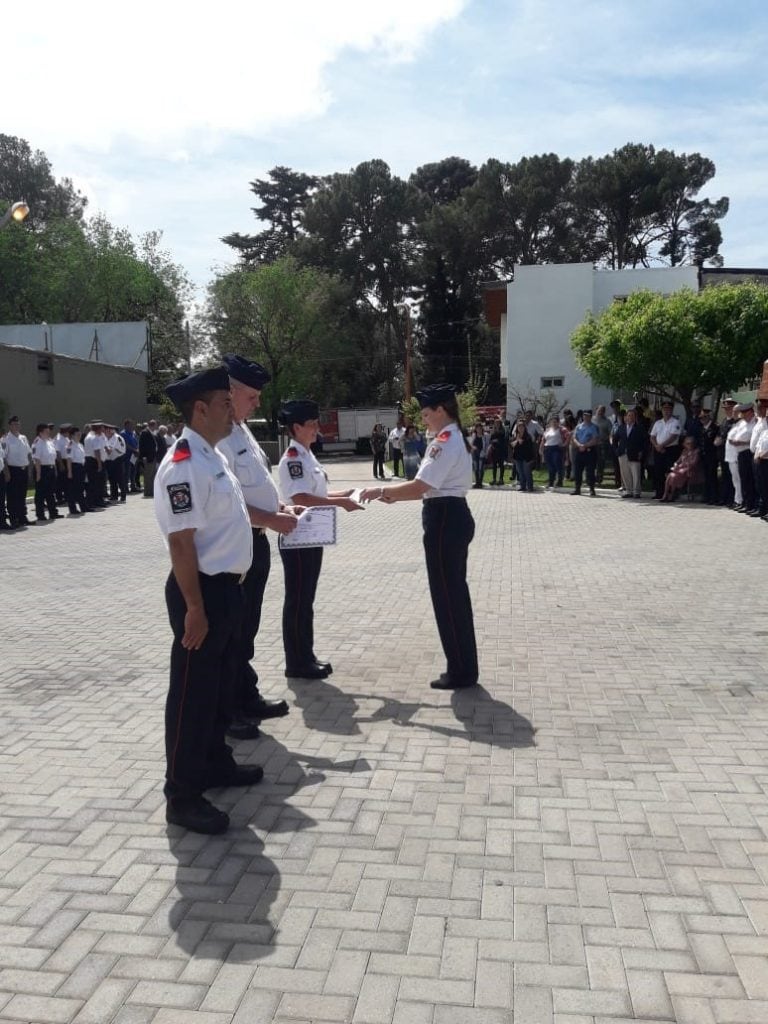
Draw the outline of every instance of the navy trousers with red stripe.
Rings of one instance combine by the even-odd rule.
[[[447,674],[454,682],[470,684],[478,680],[478,661],[471,600],[466,580],[468,549],[474,535],[475,524],[465,498],[454,497],[424,499],[422,518],[424,533],[423,539],[430,592],[442,646],[447,660]]]
[[[286,668],[289,673],[300,675],[302,669],[312,668],[315,662],[313,621],[314,617],[313,606],[322,564],[323,547],[280,549],[284,572],[285,590],[282,621]]]
[[[225,742],[225,732],[232,713],[232,691],[237,665],[238,647],[243,614],[241,586],[231,574],[210,575],[199,574],[200,586],[209,629],[201,648],[195,651],[186,650],[182,645],[186,604],[172,571],[165,586],[166,604],[174,638],[171,654],[170,683],[165,712],[165,735],[167,766],[164,791],[167,798],[199,796],[207,788],[209,779],[227,774],[235,765],[231,749]]]

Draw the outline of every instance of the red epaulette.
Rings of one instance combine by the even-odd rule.
[[[299,456],[298,450],[293,447],[289,447],[286,451],[286,456],[290,458],[295,458]]]
[[[191,458],[191,453],[188,440],[181,438],[176,444],[172,459],[173,462],[180,462]]]
[[[436,440],[442,442],[448,440],[451,435],[449,430],[444,430],[437,436]]]

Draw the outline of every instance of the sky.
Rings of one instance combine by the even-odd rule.
[[[419,166],[455,154],[479,165],[491,156],[509,162],[544,151],[574,158],[603,155],[631,141],[706,155],[718,171],[701,196],[730,196],[731,210],[722,222],[725,266],[768,267],[768,4],[761,0],[736,3],[647,0],[387,0],[386,4],[349,0],[271,4],[224,0],[200,8],[173,0],[116,6],[93,0],[40,0],[18,35],[6,40],[0,71],[3,112],[0,131],[21,137],[48,155],[56,177],[70,177],[89,199],[89,213],[103,212],[111,222],[135,234],[160,228],[164,247],[187,270],[201,294],[215,273],[235,263],[234,252],[219,240],[230,232],[257,232],[249,183],[279,164],[317,175],[345,171],[366,159],[383,158],[403,178]]]

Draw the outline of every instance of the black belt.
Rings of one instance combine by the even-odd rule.
[[[236,573],[225,572],[214,574],[202,574],[205,575],[209,575],[209,578],[214,579],[224,579],[235,583],[241,585],[245,579],[247,571],[240,574]]]

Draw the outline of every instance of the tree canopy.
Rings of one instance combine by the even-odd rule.
[[[635,391],[650,390],[682,404],[689,410],[693,401],[706,395],[737,389],[759,372],[768,350],[768,288],[753,282],[735,285],[721,284],[695,292],[687,288],[667,296],[647,291],[640,291],[609,307],[599,316],[589,315],[572,335],[571,343],[578,365],[598,384],[618,390]]]

